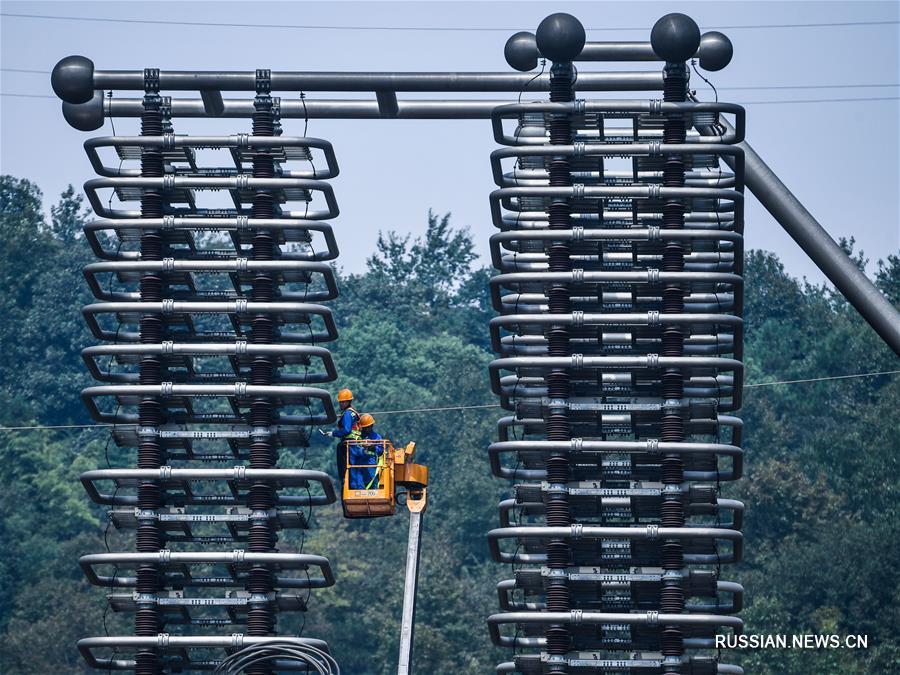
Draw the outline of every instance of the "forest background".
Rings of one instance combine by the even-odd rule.
[[[900,576],[900,452],[897,429],[900,376],[888,375],[779,384],[770,383],[896,370],[898,360],[844,300],[828,288],[792,278],[772,252],[750,251],[746,259],[745,362],[748,376],[744,402],[746,473],[730,494],[746,502],[745,560],[728,574],[746,586],[745,632],[863,634],[869,637],[868,650],[744,650],[733,657],[757,675],[900,672]],[[486,291],[490,270],[475,266],[470,233],[430,213],[417,239],[384,233],[362,274],[337,273],[341,297],[331,304],[341,333],[333,346],[341,385],[353,389],[361,410],[378,411],[495,404],[487,383],[489,302]],[[82,636],[131,631],[128,619],[105,611],[104,593],[86,583],[77,565],[78,556],[91,552],[129,547],[128,538],[109,527],[102,511],[90,503],[77,478],[79,472],[125,459],[104,428],[0,432],[0,462],[5,468],[0,495],[0,673],[77,673],[85,670],[74,644]],[[510,572],[490,560],[484,534],[497,524],[496,505],[511,489],[489,473],[486,448],[494,438],[498,407],[381,416],[377,427],[394,440],[414,440],[432,473],[431,505],[426,517],[416,635],[417,671],[436,673],[485,673],[510,656],[491,646],[484,618],[497,610],[495,584]],[[41,191],[29,181],[3,175],[0,188],[0,426],[83,424],[89,421],[77,393],[91,381],[77,354],[92,342],[78,309],[92,301],[80,269],[94,258],[80,233],[85,216],[80,199],[70,187],[44,217]],[[304,625],[286,622],[284,628],[327,640],[347,674],[391,673],[395,663],[406,536],[406,517],[361,522],[343,520],[336,505],[317,510],[303,548],[330,557],[338,582],[333,588],[314,593]],[[900,258],[894,250],[876,252],[885,259],[872,263],[842,243],[896,306],[900,303]],[[284,460],[334,473],[332,448],[315,434],[310,448]]]

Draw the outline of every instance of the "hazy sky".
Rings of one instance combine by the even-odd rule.
[[[835,238],[852,235],[872,260],[900,249],[900,159],[898,22],[900,4],[893,2],[354,2],[3,2],[1,12],[64,16],[329,26],[320,29],[161,25],[2,17],[1,172],[31,179],[53,200],[70,182],[77,186],[93,176],[81,145],[88,136],[110,134],[110,126],[88,135],[71,129],[62,118],[58,101],[9,94],[49,95],[49,74],[14,72],[18,69],[48,71],[60,58],[74,53],[90,57],[99,69],[255,69],[328,71],[481,70],[509,71],[502,54],[504,41],[515,29],[533,30],[548,13],[567,10],[582,20],[590,40],[647,40],[654,20],[673,9],[692,15],[703,28],[722,28],[736,45],[732,65],[711,77],[722,99],[747,105],[749,142]],[[342,214],[334,223],[341,250],[340,263],[349,271],[361,270],[380,230],[421,233],[428,209],[452,212],[454,225],[471,227],[483,256],[491,231],[487,196],[493,188],[488,157],[494,146],[489,121],[311,120],[308,134],[332,141],[342,172],[333,182]],[[819,281],[824,277],[751,196],[747,206],[747,245],[777,251],[792,273]],[[177,133],[235,133],[249,131],[249,120],[174,121]],[[834,27],[762,27],[758,25],[892,20],[890,24]],[[497,27],[497,31],[385,31],[388,26]],[[854,102],[762,103],[783,100],[817,101],[837,98],[889,98]],[[285,134],[301,135],[303,120],[285,120]],[[135,133],[137,120],[119,120],[118,134]],[[697,79],[692,84],[704,99],[713,96]],[[803,85],[841,85],[833,88],[794,88]],[[382,27],[377,30],[351,30],[347,26]]]

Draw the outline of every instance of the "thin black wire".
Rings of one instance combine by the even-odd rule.
[[[715,86],[701,74],[697,70],[695,63],[696,59],[691,59],[691,65],[695,73],[709,85],[713,90],[716,102],[718,102],[718,93]],[[716,197],[714,210],[718,229],[722,229],[721,215],[719,209],[720,203],[720,199]],[[720,187],[722,176],[722,159],[717,157],[716,162],[717,175],[716,178],[716,187]],[[718,131],[720,126],[719,115],[716,113],[716,122],[711,126]],[[689,99],[693,101],[699,101],[694,91],[689,94]]]
[[[311,597],[312,589],[308,567],[304,569],[308,583],[307,593],[307,597],[305,603],[308,606],[309,601]],[[305,617],[305,612],[304,615]]]
[[[58,101],[58,97],[49,95],[39,94],[16,93],[14,92],[0,92],[0,96],[10,97],[25,98],[31,98],[48,99]]]
[[[312,526],[313,509],[311,492],[308,481],[305,486],[306,492],[308,499],[308,510],[305,519],[306,527],[301,532],[301,539],[299,547],[299,553],[303,554],[307,532]],[[301,467],[305,466],[306,458],[306,447],[304,447],[304,458]]]
[[[303,449],[303,456],[301,464],[301,469],[306,466],[308,445],[312,438],[315,426],[313,423],[313,414],[309,398],[306,399],[309,422],[306,431],[306,444]],[[308,359],[304,365],[304,384],[308,376],[309,368],[309,362]],[[308,296],[310,281],[304,285],[304,294],[303,298],[305,302]],[[310,323],[307,324],[311,343],[314,343],[313,335]],[[315,256],[315,251],[313,245],[311,236],[310,248],[313,253],[313,259]],[[310,163],[315,173],[315,168],[312,164],[311,151],[308,149],[310,153]]]
[[[900,97],[893,97],[838,98],[812,99],[800,99],[778,100],[756,101],[743,101],[740,105],[757,105],[780,104],[803,104],[814,103],[818,104],[829,103],[852,102],[857,101],[861,102],[888,101],[900,100]]]
[[[547,60],[543,57],[540,62],[541,66],[541,70],[530,80],[524,84],[520,91],[517,99],[517,103],[521,104],[522,95],[535,80],[542,76],[545,71]],[[513,179],[518,181],[518,169],[522,158],[517,158],[513,166]],[[514,143],[518,144],[519,136],[522,130],[522,123],[517,125],[514,137]],[[521,206],[516,210],[515,227],[519,227],[521,216]],[[516,303],[516,311],[518,311],[518,297]]]
[[[313,510],[311,493],[308,482],[305,486],[308,499],[308,510],[305,518],[306,528],[301,531],[301,539],[298,551],[302,554],[305,544],[308,529],[312,526]],[[310,400],[306,399],[309,421],[306,434],[306,443],[303,448],[303,454],[301,462],[301,469],[305,467],[308,454],[308,446],[312,439],[314,426],[313,421],[313,413]],[[300,90],[300,98],[304,113],[304,123],[303,138],[308,137],[309,119],[305,92]],[[315,178],[316,172],[311,148],[307,147],[308,161]],[[309,334],[309,340],[311,344],[315,343],[311,323],[307,323]],[[307,299],[311,280],[304,285],[304,301]],[[309,360],[304,365],[304,383],[308,377],[309,367]],[[310,249],[313,260],[316,254],[311,235],[310,238]],[[303,615],[303,622],[297,636],[302,635],[306,620],[306,611]],[[304,219],[308,215],[309,201],[305,203]],[[311,593],[311,587],[308,591],[307,604]],[[307,569],[306,574],[309,580],[309,574]]]
[[[102,616],[102,624],[105,636],[110,637],[107,622],[107,617],[110,606],[108,598],[105,603],[104,610]],[[118,652],[118,647],[114,647],[110,657],[110,661],[107,666],[107,672],[111,674],[112,668],[112,661]],[[117,575],[118,571],[118,565],[114,565],[112,575],[114,579]]]
[[[116,429],[116,424],[113,423],[104,448],[104,454],[108,468],[111,468],[111,465],[108,452],[110,442]],[[110,355],[107,364],[106,373],[108,377],[111,373],[111,368],[114,356]],[[122,324],[119,322],[113,340],[113,344],[118,344],[118,337]],[[107,288],[107,293],[111,292],[111,287],[113,275],[110,276]],[[114,419],[117,415],[121,404],[118,402],[113,415]],[[122,244],[121,239],[116,254],[118,256],[118,251]]]
[[[104,544],[107,552],[110,553],[111,549],[108,540],[108,535],[111,525],[112,519],[107,511],[107,523],[104,529],[104,536],[103,534]]]
[[[696,59],[691,59],[690,64],[693,70],[713,91],[715,97],[715,101],[718,102],[718,93],[716,87],[703,75],[699,71],[696,66]]]
[[[887,88],[900,87],[900,83],[887,84],[885,83],[873,83],[869,84],[855,82],[857,83],[839,84],[830,84],[810,85],[806,84],[784,85],[774,85],[752,86],[748,85],[738,86],[721,86],[720,89],[725,90],[783,90],[806,89],[836,89],[859,88]]]
[[[112,89],[107,92],[106,104],[107,110],[106,117],[109,121],[111,126],[113,136],[117,135],[115,128],[113,115],[111,113],[111,105],[114,93]],[[110,210],[112,209],[112,200],[116,190],[111,190],[107,205]],[[122,167],[124,161],[124,157],[120,157],[119,164],[117,170],[117,174],[120,175]],[[116,253],[117,256],[121,246],[121,239],[120,241]],[[112,279],[112,275],[110,275],[110,286]]]
[[[307,396],[306,400],[307,410],[309,421],[306,432],[307,436],[307,444],[311,441],[313,434],[313,429],[317,426],[313,424],[313,411],[312,411],[310,399]],[[309,339],[311,344],[315,344],[315,342],[310,322],[306,324],[309,332]],[[304,366],[304,381],[308,374],[309,365],[308,362]],[[303,465],[305,465],[306,459],[306,448],[305,446],[304,451]]]
[[[519,93],[517,101],[520,104],[522,96],[531,84],[540,77],[544,74],[546,66],[546,59],[542,58],[540,61],[541,66],[541,70],[533,77],[523,85]]]
[[[518,101],[521,104],[521,97],[524,92],[533,82],[545,72],[546,64],[546,58],[541,58],[541,71],[525,84],[519,94]],[[521,460],[521,455],[516,452],[517,462],[513,474],[512,480],[516,480]],[[516,210],[515,227],[519,227],[521,215],[521,206]],[[523,125],[519,124],[516,129],[514,137],[514,142],[518,143],[519,136]],[[517,159],[513,169],[513,176],[516,181],[518,179],[517,172],[519,165],[520,159]],[[515,422],[511,426],[512,433],[514,440],[519,440],[516,435],[516,429]],[[511,398],[515,397],[517,388],[519,383],[518,378],[513,387]],[[519,296],[517,293],[513,311],[518,312]],[[523,426],[523,439],[525,435]]]
[[[112,116],[112,112],[111,105],[114,94],[113,90],[108,90],[106,95],[107,99],[107,108],[106,115],[107,119],[109,119],[112,130],[113,136],[117,135],[115,130],[114,121],[114,117]]]
[[[111,512],[107,511],[107,522],[106,526],[104,530],[104,542],[107,553],[111,552],[111,550],[108,541],[108,535],[112,522]],[[114,502],[110,505],[113,506],[119,490],[120,486],[117,484],[114,491],[111,502]]]
[[[308,111],[306,103],[306,93],[301,90],[300,93],[300,99],[303,107],[304,113],[304,131],[303,136],[306,137],[307,135],[309,122]],[[312,163],[311,159],[310,161],[311,165]],[[311,156],[311,150],[310,153]]]
[[[32,14],[2,12],[0,16],[18,18],[137,24],[195,26],[212,27],[298,29],[319,30],[393,31],[416,32],[515,32],[523,28],[473,26],[459,27],[429,26],[377,26],[343,25],[277,24],[254,24],[230,22],[188,21],[139,19]],[[702,30],[713,29],[727,30],[752,29],[816,28],[897,25],[900,21],[894,20],[860,21],[730,25],[701,27]],[[605,26],[601,27],[586,27],[585,31],[647,31],[649,26],[622,27]]]
[[[104,449],[104,454],[108,468],[112,468],[108,452],[110,441],[112,440],[114,433],[116,429],[116,425],[114,422],[106,441]],[[114,419],[117,415],[121,405],[122,404],[118,402],[113,415]]]
[[[119,238],[115,253],[112,257],[117,258],[121,250],[123,243],[123,239]],[[107,286],[107,293],[109,294],[111,290],[112,283],[114,276],[111,272]],[[122,323],[119,323],[114,340],[117,340],[119,331]],[[121,170],[121,162],[120,160],[119,171]]]
[[[753,383],[743,385],[744,389],[770,386],[840,380],[854,378],[893,375],[900,373],[900,369],[891,371],[883,371],[836,376],[780,381]],[[65,425],[46,425],[24,426],[0,427],[0,432],[11,431],[71,429],[122,427],[134,428],[138,425],[134,423],[123,424],[97,423],[99,424]],[[427,412],[476,408],[488,409],[494,407],[500,407],[499,403],[474,406],[456,406],[445,408],[419,408],[400,411],[379,411],[377,414],[421,412]]]
[[[307,595],[304,601],[304,608],[302,614],[302,621],[296,636],[301,637],[305,628],[308,609],[312,590],[310,577],[308,568],[304,568],[304,570],[308,584],[307,589]],[[301,545],[300,553],[302,553],[302,543]]]
[[[722,487],[721,482],[721,473],[718,466],[718,456],[714,454],[716,474],[716,491],[717,497],[721,495],[721,491]],[[716,427],[716,444],[721,444],[721,429],[717,418]],[[716,520],[717,524],[720,524],[720,514],[718,508],[716,511]]]

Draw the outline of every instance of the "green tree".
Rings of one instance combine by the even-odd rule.
[[[417,668],[437,674],[487,672],[511,655],[490,645],[484,618],[497,610],[495,584],[512,572],[490,561],[484,534],[497,523],[496,504],[510,488],[490,475],[485,448],[496,436],[497,408],[387,414],[383,411],[493,404],[488,384],[489,269],[475,267],[471,234],[451,227],[449,216],[429,214],[423,236],[414,239],[385,233],[361,274],[337,274],[342,297],[332,304],[341,337],[332,345],[342,386],[353,388],[360,408],[375,413],[380,431],[401,444],[414,439],[433,480],[425,522],[417,631]],[[744,616],[747,632],[816,633],[868,633],[869,650],[764,650],[734,654],[750,672],[780,674],[900,672],[900,642],[892,628],[900,623],[900,586],[896,581],[900,460],[895,417],[900,404],[900,377],[880,376],[747,388],[744,397],[746,476],[724,490],[747,503],[745,562],[722,573],[747,587]],[[76,564],[80,554],[105,550],[104,533],[113,551],[132,548],[131,536],[109,529],[101,510],[89,502],[76,478],[81,471],[106,464],[106,434],[95,430],[5,434],[0,439],[0,460],[7,471],[0,497],[0,636],[0,672],[26,675],[86,670],[73,644],[88,632],[131,633],[131,616],[104,611],[104,592],[88,585]],[[7,176],[0,178],[0,259],[6,292],[0,299],[0,423],[61,423],[86,419],[77,394],[90,381],[77,355],[82,346],[96,342],[85,330],[78,308],[91,301],[79,269],[93,258],[78,231],[84,215],[80,199],[68,189],[45,222],[40,191],[32,183]],[[346,673],[389,673],[395,661],[406,537],[406,517],[347,522],[336,505],[317,510],[309,533],[285,533],[281,546],[329,556],[338,584],[312,595],[307,616],[284,616],[279,627],[328,640]],[[745,264],[745,358],[748,382],[756,384],[896,369],[896,357],[833,289],[793,279],[773,253],[750,251]],[[334,471],[334,447],[316,436],[308,449],[285,449],[283,463]],[[900,256],[892,253],[874,266],[878,287],[896,304],[900,299]],[[866,257],[843,244],[864,269]],[[112,446],[112,461],[126,461]]]

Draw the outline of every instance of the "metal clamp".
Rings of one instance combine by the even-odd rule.
[[[255,72],[255,88],[257,95],[268,95],[271,91],[271,70],[267,69],[257,69]]]
[[[149,95],[158,95],[160,88],[160,69],[156,68],[145,68],[143,72],[143,81],[145,93]]]
[[[576,183],[572,185],[572,198],[578,200],[583,199],[585,194],[585,185],[582,183]]]

